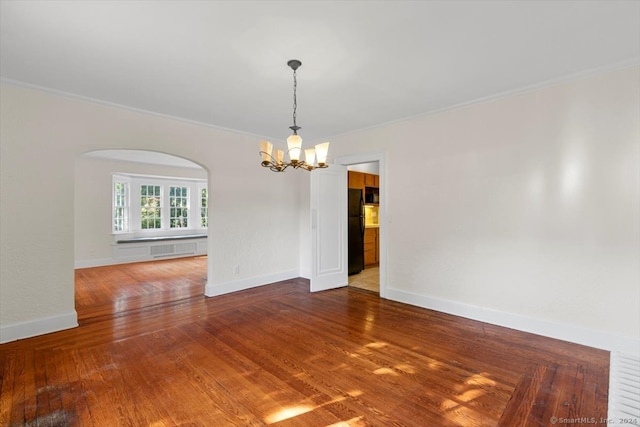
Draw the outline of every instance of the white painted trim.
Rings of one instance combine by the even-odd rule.
[[[103,258],[101,259],[79,260],[74,261],[74,268],[77,269],[98,267],[105,266],[121,264],[135,262],[137,261],[128,261],[118,260],[111,258]]]
[[[158,261],[172,259],[206,256],[207,254],[206,250],[204,251],[197,251],[193,253],[189,253],[176,255],[159,257],[145,256],[121,258],[105,258],[85,260],[76,260],[74,264],[75,269],[99,267],[106,266],[135,263],[153,261]]]
[[[637,354],[640,348],[640,340],[595,330],[588,329],[570,324],[554,322],[545,320],[461,303],[454,301],[433,297],[395,289],[387,289],[387,298],[396,301],[466,318],[513,329],[610,351],[620,351],[626,353]]]
[[[76,327],[78,327],[77,314],[75,310],[64,314],[16,323],[0,327],[0,344],[59,331]]]
[[[212,297],[234,292],[270,284],[300,277],[299,271],[292,270],[269,275],[252,277],[235,281],[222,282],[217,284],[208,282],[205,287],[205,296]]]

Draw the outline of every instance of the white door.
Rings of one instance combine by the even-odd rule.
[[[347,167],[339,165],[332,165],[326,169],[317,169],[311,172],[311,241],[312,245],[311,276],[310,290],[313,292],[347,286],[348,282],[347,250],[348,246],[347,221]]]

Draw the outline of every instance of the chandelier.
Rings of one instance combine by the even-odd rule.
[[[302,150],[302,139],[297,133],[301,128],[296,122],[297,99],[296,95],[297,85],[296,71],[301,65],[301,61],[294,59],[287,61],[287,64],[293,71],[293,126],[288,127],[294,132],[287,139],[287,152],[289,159],[288,163],[285,162],[284,155],[284,151],[280,149],[275,149],[275,157],[272,156],[273,144],[265,140],[260,140],[260,152],[262,159],[261,165],[275,172],[281,172],[290,167],[297,169],[304,169],[308,171],[318,168],[325,168],[329,166],[326,163],[328,152],[329,142],[319,143],[313,148],[305,149],[305,159],[303,162],[300,158]]]

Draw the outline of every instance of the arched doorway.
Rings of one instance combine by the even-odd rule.
[[[85,153],[75,162],[74,218],[75,302],[79,320],[106,314],[111,314],[196,296],[203,296],[207,273],[208,171],[188,159],[153,151],[131,150],[101,150]]]

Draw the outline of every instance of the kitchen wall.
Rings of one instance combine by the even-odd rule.
[[[159,176],[164,176],[186,178],[207,179],[207,172],[201,168],[190,168],[96,158],[82,155],[78,157],[75,162],[74,197],[74,258],[76,268],[113,264],[123,261],[113,258],[112,245],[116,239],[112,233],[112,176],[113,172]]]
[[[379,225],[379,207],[375,205],[365,205],[365,217],[366,225],[369,226],[375,226]]]
[[[634,66],[538,88],[330,139],[334,157],[377,151],[385,151],[386,223],[380,224],[388,231],[387,297],[409,303],[602,348],[619,349],[640,354],[640,284],[640,177],[640,67]]]
[[[19,87],[3,83],[0,110],[0,191],[2,195],[0,218],[0,342],[75,326],[77,318],[74,307],[74,251],[76,223],[74,219],[76,163],[83,153],[103,149],[133,149],[157,151],[189,159],[201,165],[208,173],[210,197],[208,250],[208,281],[205,292],[211,295],[268,283],[300,275],[300,193],[307,188],[297,174],[276,174],[259,167],[258,137],[71,98],[34,89]]]

